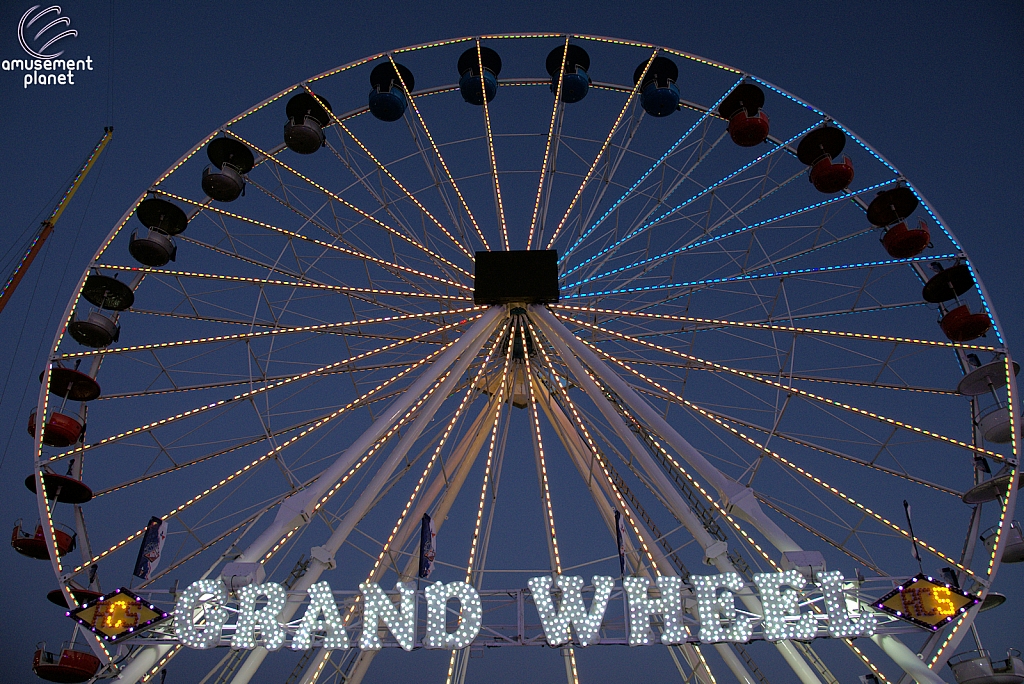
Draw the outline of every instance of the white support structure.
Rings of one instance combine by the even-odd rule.
[[[503,309],[499,307],[492,307],[483,318],[468,331],[446,354],[458,349],[457,355],[435,373],[426,373],[406,392],[398,403],[406,405],[401,411],[389,410],[382,418],[391,417],[391,423],[397,420],[412,404],[426,393],[452,362],[458,359],[452,370],[421,408],[412,426],[403,436],[384,462],[377,469],[370,483],[365,485],[358,498],[323,546],[312,548],[309,567],[291,589],[295,592],[304,592],[317,582],[324,571],[335,567],[334,557],[358,522],[364,517],[397,467],[405,458],[409,450],[433,418],[434,414],[477,355],[480,348],[496,327]],[[253,650],[231,680],[231,684],[248,684],[269,651],[261,646]],[[381,434],[370,440],[365,439],[367,433],[360,436],[344,454],[349,454],[359,443],[368,445],[350,456],[354,461],[385,432],[387,428],[379,430]],[[301,601],[290,600],[278,618],[288,622],[301,605]],[[373,433],[376,422],[367,432]],[[425,376],[430,380],[420,385]],[[321,476],[318,483],[327,478]]]
[[[541,382],[535,382],[535,388],[540,399],[539,403],[553,426],[581,476],[586,481],[591,473],[587,466],[587,458],[588,450],[562,409],[554,401],[547,389]],[[757,684],[737,655],[730,644],[715,644],[715,648],[730,670],[741,684]],[[614,519],[614,508],[602,490],[588,483],[588,487],[613,539],[616,535]],[[658,552],[659,568],[664,573],[669,575],[672,571],[671,565],[656,544],[652,550]],[[628,536],[624,539],[627,557],[635,555],[631,540]]]
[[[624,395],[628,393],[639,400],[633,391],[599,359],[583,345],[543,307],[531,306],[530,313],[536,315],[538,322],[579,384],[628,448],[635,461],[639,463],[673,513],[705,551],[709,559],[720,572],[736,572],[726,553],[726,547],[710,535],[659,466],[653,460],[647,450],[625,424],[590,376],[575,357],[574,352],[586,361],[595,374],[633,408],[632,404]],[[792,644],[787,641],[778,641],[775,646],[803,684],[822,684],[817,676]],[[748,592],[738,596],[748,609],[759,613],[763,610],[759,600]],[[717,481],[725,482],[726,478],[698,453],[704,464],[715,473]],[[648,414],[653,414],[668,426],[646,403],[641,402],[647,410],[640,415],[649,421]],[[743,665],[736,657],[731,664],[727,658],[727,664]],[[691,451],[697,451],[682,440]],[[613,385],[608,376],[618,381]],[[750,677],[743,668],[744,676]]]
[[[752,490],[726,477],[685,440],[673,427],[585,345],[581,342],[544,307],[531,306],[530,310],[544,327],[560,339],[568,351],[577,354],[629,407],[651,425],[658,434],[703,477],[712,484],[729,505],[760,532],[781,552],[803,550],[776,523],[768,518],[757,502]],[[891,659],[920,684],[939,684],[943,681],[919,659],[917,655],[894,635],[875,636],[876,641]],[[805,662],[789,642],[777,642],[781,652],[804,682],[796,659],[810,672]],[[563,359],[568,364],[574,360],[571,353],[565,353]],[[716,560],[715,565],[723,572],[727,571]],[[747,596],[740,599],[750,606]]]
[[[456,498],[489,434],[485,426],[492,422],[499,405],[499,395],[494,395],[474,421],[465,436],[452,452],[447,465],[455,470],[446,475],[439,473],[406,520],[405,524],[392,543],[392,548],[401,549],[407,540],[419,527],[421,519],[444,488],[444,494],[433,510],[435,533],[440,531]],[[360,651],[346,676],[346,684],[360,684],[374,658],[379,651]],[[325,661],[331,654],[322,650],[307,669],[299,684],[313,684],[319,662]],[[412,555],[398,578],[405,582],[412,577],[418,564],[418,558]],[[370,579],[377,582],[383,575],[386,568],[382,565]]]
[[[119,674],[114,681],[124,682],[129,684],[133,684],[143,677],[172,647],[170,644],[159,644],[143,648]]]
[[[645,401],[618,375],[609,369],[604,361],[579,340],[544,307],[530,306],[530,312],[561,338],[569,349],[583,360],[605,384],[621,398],[631,410],[641,417],[703,478],[713,487],[732,510],[752,524],[781,552],[799,551],[800,547],[772,520],[764,513],[749,487],[744,486],[723,474],[686,440],[657,412]]]
[[[388,429],[421,397],[466,350],[474,346],[484,334],[490,332],[504,313],[503,307],[491,307],[459,340],[433,362],[408,389],[401,393],[394,403],[327,468],[312,485],[281,503],[276,517],[271,526],[256,539],[236,561],[242,562],[259,562],[271,547],[287,533],[308,523],[316,503]]]

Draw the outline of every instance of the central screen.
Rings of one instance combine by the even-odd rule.
[[[529,303],[554,303],[559,301],[557,250],[522,250],[518,251],[477,251],[475,257],[475,271],[474,302],[479,305],[505,304],[518,302]]]

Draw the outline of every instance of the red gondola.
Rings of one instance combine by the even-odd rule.
[[[751,147],[761,144],[767,139],[769,132],[769,116],[764,112],[759,110],[755,116],[749,116],[745,110],[741,109],[730,118],[728,130],[731,138],[738,145],[745,147]]]
[[[41,523],[37,523],[34,534],[30,535],[22,529],[22,521],[18,520],[12,532],[11,546],[22,555],[41,560],[50,560],[49,549],[43,531]],[[64,525],[55,524],[55,536],[58,549],[58,556],[62,557],[76,548],[76,534]]]
[[[930,244],[930,231],[925,221],[921,219],[916,229],[909,229],[905,221],[900,222],[886,231],[881,238],[883,245],[890,256],[900,259],[908,258],[918,255]]]
[[[59,655],[45,650],[44,642],[35,653],[33,664],[33,670],[38,677],[48,681],[71,684],[88,681],[94,677],[101,667],[101,661],[91,652],[74,649],[72,645],[68,644],[64,645]]]
[[[68,474],[64,475],[56,473],[44,466],[45,471],[42,477],[45,491],[47,498],[58,502],[79,505],[90,501],[93,495],[91,489],[83,482],[69,473],[73,471],[69,468]],[[25,480],[26,488],[34,494],[36,490],[36,480],[34,475],[30,475]]]
[[[742,83],[724,99],[718,110],[718,115],[729,121],[728,131],[735,144],[745,147],[751,147],[762,143],[767,139],[769,132],[769,117],[760,109],[764,105],[765,97],[763,91],[757,86],[751,83]]]
[[[81,437],[84,425],[74,417],[54,411],[45,425],[43,433],[43,443],[49,446],[60,447],[67,447],[77,442]],[[36,430],[36,412],[34,409],[30,414],[27,427],[28,433],[34,437]]]
[[[810,170],[809,179],[816,189],[823,193],[829,194],[839,192],[849,186],[854,177],[854,169],[850,158],[844,155],[842,163],[834,163],[830,157],[826,156],[815,163]]]
[[[951,341],[958,342],[970,341],[984,335],[991,328],[991,321],[986,313],[971,313],[968,305],[960,305],[946,313],[939,322],[944,333]]]
[[[80,605],[89,601],[95,600],[103,595],[101,592],[83,588],[72,586],[71,592],[76,602]],[[65,595],[61,589],[54,589],[47,593],[46,598],[52,603],[65,609],[71,608],[67,603]]]

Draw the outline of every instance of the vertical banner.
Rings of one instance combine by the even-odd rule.
[[[422,519],[421,532],[419,569],[418,576],[424,579],[428,578],[432,572],[434,561],[436,554],[436,534],[432,520],[429,515],[424,514]]]
[[[625,543],[626,535],[623,518],[620,512],[616,509],[615,514],[616,538],[620,569],[620,576],[625,576]]]
[[[156,569],[166,537],[166,522],[157,517],[151,517],[146,529],[133,574],[137,577],[146,580],[150,578],[152,572]]]

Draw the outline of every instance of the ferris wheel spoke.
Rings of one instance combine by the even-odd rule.
[[[730,374],[746,378],[782,391],[796,394],[806,399],[844,410],[883,423],[915,433],[1000,461],[1006,461],[1005,456],[963,441],[938,433],[861,408],[791,386],[745,371],[738,370],[722,364],[710,361],[643,340],[639,338],[598,326],[560,314],[555,312],[555,316],[569,323],[628,341],[640,346],[668,354]]]
[[[447,260],[414,238],[407,235],[402,231],[397,230],[321,185],[315,181],[307,177],[275,157],[272,158],[273,163],[289,172],[320,192],[328,198],[344,206],[379,228],[420,250],[435,260],[443,263]],[[225,131],[232,137],[265,157],[269,155],[261,149],[232,131]]]
[[[570,38],[567,33],[562,49],[562,54],[555,94],[545,145],[545,149],[541,165],[537,191],[526,246],[526,250],[533,249],[533,237],[538,228],[538,222],[541,203],[545,188],[545,179],[550,165],[553,165],[554,161],[551,157],[552,144],[555,139],[556,131],[556,124],[559,118],[559,113],[564,111],[561,105],[564,76]]]
[[[655,49],[646,62],[639,79],[629,94],[589,169],[549,240],[546,249],[551,249],[562,232],[576,204],[589,184],[615,134],[619,129],[623,118],[629,110],[635,99],[643,80],[658,54],[659,50]]]
[[[768,507],[794,524],[843,553],[850,558],[870,569],[882,577],[890,576],[874,562],[850,549],[844,544],[833,539],[773,502],[770,498],[759,493],[754,493],[760,503]]]
[[[724,421],[707,414],[708,418],[733,434],[740,439],[807,481],[812,483],[841,501],[856,509],[861,513],[873,519],[884,527],[890,529],[916,546],[964,572],[987,587],[989,582],[985,577],[966,567],[961,563],[924,540],[919,536],[914,536],[904,529],[824,480],[749,437]],[[699,412],[704,412],[698,407],[693,407]]]
[[[679,138],[605,211],[565,252],[561,257],[560,261],[564,260],[600,226],[623,202],[627,201],[646,179],[666,162],[677,150],[698,128],[709,120],[710,113],[718,108],[721,103],[743,80],[742,78],[732,85],[711,108],[701,114],[697,121]],[[663,199],[671,195],[674,191],[696,166],[681,175],[668,192],[658,198]],[[698,164],[702,157],[698,157]],[[649,211],[653,214],[653,208]],[[713,144],[709,150],[714,148]]]
[[[602,482],[616,502],[618,508],[626,518],[652,568],[656,566],[653,547],[637,522],[631,507],[626,500],[611,473],[609,464],[599,449],[578,410],[565,387],[556,382],[556,387],[561,400],[572,416],[575,429],[586,443],[586,453],[590,456],[587,470],[592,471],[594,461],[596,461],[604,478]],[[554,367],[543,343],[536,345],[547,368],[554,374]],[[541,336],[527,317],[527,326],[534,339],[539,340]],[[639,560],[637,562],[639,570]]]
[[[442,167],[466,214],[473,226],[485,250],[490,250],[488,243],[451,172],[432,135],[416,102],[394,60],[393,56],[389,53],[388,58],[397,75],[403,91],[418,120],[423,131],[433,151],[436,158]]]
[[[652,257],[648,257],[618,268],[595,275],[589,275],[566,287],[566,289],[573,289],[587,283],[638,268],[648,267],[680,254],[712,244],[721,242],[729,238],[775,224],[780,221],[804,214],[894,184],[895,180],[878,183],[857,191],[849,191],[845,194],[807,205],[799,209],[788,211],[771,218],[762,220],[718,235],[714,234],[716,230],[730,220],[739,220],[744,212],[769,197],[776,191],[784,187],[794,180],[806,174],[806,170],[801,169],[797,173],[786,179],[774,188],[738,210],[728,208],[727,215],[696,238],[679,247],[674,248]]]
[[[149,267],[124,266],[113,264],[97,264],[95,268],[151,275],[161,275],[178,278],[213,280],[251,284],[259,286],[278,286],[294,288],[304,288],[332,292],[359,294],[366,294],[452,301],[470,301],[472,297],[450,295],[437,293],[401,291],[377,288],[356,287],[300,281],[287,281],[272,279],[186,271],[180,271]]]
[[[188,237],[180,236],[182,240],[227,257],[265,269],[269,272],[275,273],[296,279],[296,281],[310,283],[317,285],[322,283],[312,280],[303,274],[294,272],[268,263],[240,255],[236,252],[228,251]],[[276,322],[261,323],[251,320],[232,320],[200,315],[193,304],[194,315],[184,315],[178,312],[161,312],[132,308],[132,313],[168,316],[213,322],[219,322],[242,325],[253,327],[278,327]],[[350,301],[358,301],[372,305],[377,308],[403,314],[407,313],[405,308],[391,304],[387,304],[377,300],[375,296],[361,295],[350,293],[345,293]],[[182,293],[192,304],[191,299],[182,286]],[[420,287],[421,292],[427,292],[426,288]]]
[[[434,513],[435,532],[439,531],[447,516],[447,512],[482,444],[482,439],[478,439],[475,448],[463,440],[421,497],[418,497],[429,475],[440,460],[441,453],[468,405],[478,391],[477,386],[498,346],[508,330],[507,320],[493,342],[459,405],[450,419],[403,510],[384,543],[367,578],[366,582],[379,582],[388,568],[386,559],[396,563],[393,554],[395,550],[400,551],[416,530],[423,515],[444,489],[447,492]],[[345,673],[345,682],[358,683],[376,652],[365,651],[349,661],[349,667]],[[497,396],[482,409],[465,437],[472,442],[476,435],[487,434],[481,429],[497,407]],[[330,655],[325,649],[309,667],[310,676],[303,680],[315,682],[319,675],[317,671]],[[401,580],[415,572],[416,557],[411,555],[404,569],[393,568]],[[356,607],[353,603],[342,618],[347,625],[354,616]]]
[[[712,225],[708,225],[716,200],[722,202],[721,196],[713,193],[710,197],[707,211],[696,216],[682,215],[681,220],[690,222],[694,230],[699,231],[699,236],[686,241],[684,234],[672,245],[684,244],[655,257],[646,256],[627,266],[620,267],[607,272],[595,275],[595,272],[603,268],[616,254],[617,250],[610,251],[602,256],[580,264],[574,271],[589,265],[586,272],[580,274],[581,280],[566,289],[573,289],[580,284],[658,262],[687,250],[691,244],[702,241],[703,236],[712,235],[720,227],[734,218],[740,220],[740,215],[765,200],[769,199],[775,193],[806,172],[802,171],[782,181],[766,192],[762,189],[769,181],[773,168],[770,160],[764,167],[760,178],[732,182],[752,185],[749,189],[730,206],[724,205],[726,216]],[[632,222],[633,226],[641,225],[649,219],[662,203],[664,197],[658,197],[649,210]],[[669,195],[674,192],[704,158],[710,153],[710,149],[685,174],[681,174],[669,190]],[[760,190],[758,197],[743,207],[737,207],[747,196],[756,190]],[[645,249],[640,254],[649,255],[650,249]],[[719,143],[726,134],[724,133],[715,143]],[[700,224],[697,217],[701,217],[705,225]],[[751,184],[752,180],[757,180],[757,184]],[[729,183],[722,187],[729,187]]]
[[[652,220],[648,221],[639,227],[634,229],[618,240],[564,273],[560,277],[565,277],[576,270],[599,258],[616,250],[627,242],[644,233],[698,200],[707,195],[734,178],[747,169],[771,157],[780,150],[784,150],[791,144],[824,122],[819,121],[788,140],[716,181],[681,203]]]
[[[301,281],[317,283],[304,274],[278,265],[272,265],[254,258],[245,256],[237,252],[238,242],[232,241],[233,250],[223,249],[191,237],[182,236],[178,239],[209,251],[255,266],[266,269],[269,273],[275,273]]]
[[[442,231],[461,252],[471,260],[475,259],[472,252],[463,244],[462,240],[458,239],[416,198],[415,194],[409,191],[394,175],[386,166],[380,162],[377,158],[333,112],[327,110],[331,118],[335,122],[339,129],[349,136],[380,171],[384,173],[399,189],[406,197],[418,207],[423,214],[427,216],[436,227]],[[303,86],[310,95],[323,107],[323,102],[305,83]]]
[[[442,332],[452,330],[461,325],[461,322],[445,325],[350,357],[318,368],[289,376],[282,380],[239,394],[234,397],[198,406],[169,417],[126,430],[116,435],[60,453],[49,458],[51,462],[65,459],[95,448],[123,440],[128,437],[207,412],[211,410],[239,402],[288,384],[324,373],[341,369],[352,363],[408,344]],[[423,359],[412,363],[404,370],[386,382],[389,384],[439,354],[443,350],[437,350]],[[466,320],[478,320],[481,314]]]
[[[613,380],[611,389],[636,411],[636,406],[622,394],[625,384],[615,376],[596,369],[602,363],[544,308],[531,305],[531,312],[538,313],[538,320],[563,359],[579,382],[613,427],[621,440],[627,444],[631,455],[641,466],[656,486],[659,494],[673,514],[705,549],[711,548],[716,542],[682,496],[647,450],[640,445],[637,437],[614,412],[610,405],[617,402],[604,400],[595,378],[579,365],[572,354],[579,354],[602,381]],[[798,548],[786,534],[758,508],[752,507],[750,501],[742,504],[745,517],[752,519],[756,528],[777,546],[781,545],[786,548]],[[797,677],[807,684],[821,684],[790,641],[779,641],[776,646]],[[724,476],[683,440],[689,451],[686,457],[703,476],[714,482],[719,491],[725,488],[711,475],[724,482]],[[743,529],[732,517],[728,516],[729,521],[745,540],[752,544],[776,570],[777,565]],[[736,571],[731,558],[721,552],[714,560],[720,571]],[[688,473],[661,447],[654,442],[673,467],[689,479]],[[761,610],[760,602],[752,596],[743,599],[750,609]],[[660,416],[658,421],[669,431],[674,432]],[[722,513],[721,505],[704,495]],[[632,398],[642,402],[633,392]]]
[[[632,310],[616,309],[559,304],[550,304],[550,308],[566,311],[572,311],[605,315],[612,319],[627,317],[695,324],[693,328],[687,328],[686,332],[699,330],[698,326],[709,326],[705,330],[728,327],[790,333],[796,335],[819,336],[931,347],[974,349],[995,352],[999,348],[987,345],[967,345],[959,342],[926,340],[886,335],[880,335],[815,328],[806,328],[782,324],[703,318],[694,316],[663,314]]]
[[[493,491],[492,476],[496,466],[496,451],[498,451],[498,436],[503,414],[508,413],[504,409],[514,346],[510,341],[507,347],[504,363],[499,382],[497,409],[491,426],[488,451],[485,462],[481,488],[470,546],[470,550],[466,568],[465,581],[479,588],[484,575],[475,567],[480,552],[485,510],[489,491]],[[459,650],[453,649],[450,653],[449,665],[447,671],[446,684],[461,683],[464,679],[469,660],[463,660],[459,663]],[[482,558],[486,558],[486,539],[483,548]],[[505,423],[507,427],[510,423],[506,415]],[[504,439],[499,447],[504,448]]]
[[[362,260],[367,261],[387,270],[396,271],[430,280],[464,290],[469,289],[464,284],[439,276],[434,275],[371,255],[362,251],[334,243],[330,243],[303,235],[271,224],[213,206],[209,206],[204,210],[295,239],[312,244],[322,249],[334,251]],[[317,226],[325,232],[332,233],[328,229],[317,221],[315,217],[302,211],[289,202],[278,197],[255,181],[250,179],[249,183],[269,196],[282,203],[309,223]],[[453,267],[463,274],[469,276],[469,272],[456,266],[450,262],[445,262],[445,266]],[[191,201],[164,191],[163,195],[185,202]]]
[[[926,479],[914,476],[904,470],[893,469],[802,439],[791,434],[754,423],[720,411],[714,411],[704,406],[698,411],[698,405],[664,389],[652,390],[636,386],[637,391],[659,399],[670,401],[693,411],[708,418],[718,418],[725,422],[761,432],[767,435],[850,462],[869,469],[876,470],[897,478],[960,498],[964,493]],[[621,366],[628,369],[629,364],[637,365],[637,360],[629,360]],[[637,371],[630,369],[631,372],[640,377]]]
[[[788,279],[848,271],[852,271],[889,266],[895,266],[925,261],[955,260],[960,255],[954,254],[943,254],[924,257],[914,257],[822,266],[787,270],[776,270],[765,273],[749,273],[731,276],[674,283],[646,285],[616,289],[572,294],[566,295],[566,299],[588,298],[642,292],[674,290],[685,290],[684,294],[707,288],[708,286],[728,283],[757,281],[775,279]]]
[[[307,428],[316,424],[320,416],[274,431],[269,431],[256,437],[244,441],[223,449],[209,453],[191,460],[177,463],[171,467],[149,473],[94,492],[93,498],[98,498],[162,476],[171,474],[185,468],[264,442]],[[400,394],[402,389],[388,393],[384,393],[367,401],[363,405],[368,406],[391,399]]]
[[[647,211],[641,216],[634,220],[633,226],[642,224],[651,217],[660,205],[675,194],[676,189],[685,182],[696,169],[714,150],[727,134],[724,130],[705,150],[706,138],[710,129],[708,125],[710,112],[718,109],[718,105],[742,82],[740,78],[709,111],[702,113],[699,119],[645,172],[576,240],[559,259],[559,264],[585,242],[591,235],[615,210],[632,197],[639,186],[657,169],[667,165],[669,158],[675,154],[680,145],[688,139],[701,125],[705,125],[705,130],[698,141],[698,147],[694,151],[697,155],[696,161],[690,166],[678,171],[674,180],[667,191],[659,191]],[[562,275],[566,276],[594,261],[595,256],[565,271]],[[755,201],[752,206],[772,193],[776,189]],[[767,178],[767,167],[764,174]],[[604,258],[610,257],[610,252]],[[590,222],[590,216],[586,222]]]
[[[452,343],[432,353],[339,409],[324,416],[308,429],[276,446],[264,455],[259,457],[188,500],[161,518],[165,520],[182,512],[239,477],[262,465],[279,454],[287,448],[335,419],[344,413],[360,406],[373,396],[417,368],[429,362],[438,356],[446,349],[456,343]],[[74,574],[121,548],[126,544],[145,533],[145,528],[137,531],[108,549],[93,557],[90,561],[75,569]]]
[[[508,232],[505,218],[504,205],[502,197],[494,147],[488,101],[486,94],[486,86],[481,44],[480,40],[476,39],[475,46],[480,77],[480,83],[487,144],[498,220],[502,241],[505,251],[510,251]]]
[[[206,337],[183,340],[118,347],[110,347],[102,349],[61,354],[58,358],[62,360],[162,349],[174,347],[183,347],[206,344],[240,341],[249,341],[262,338],[301,333],[322,333],[334,331],[343,331],[347,328],[355,328],[422,319],[443,318],[447,316],[457,316],[481,311],[478,306],[455,309],[369,318],[351,321],[345,321],[304,326],[276,327],[267,330]],[[370,335],[360,330],[356,335],[369,337],[373,339],[390,339],[384,335]],[[222,385],[196,386],[197,389]]]

